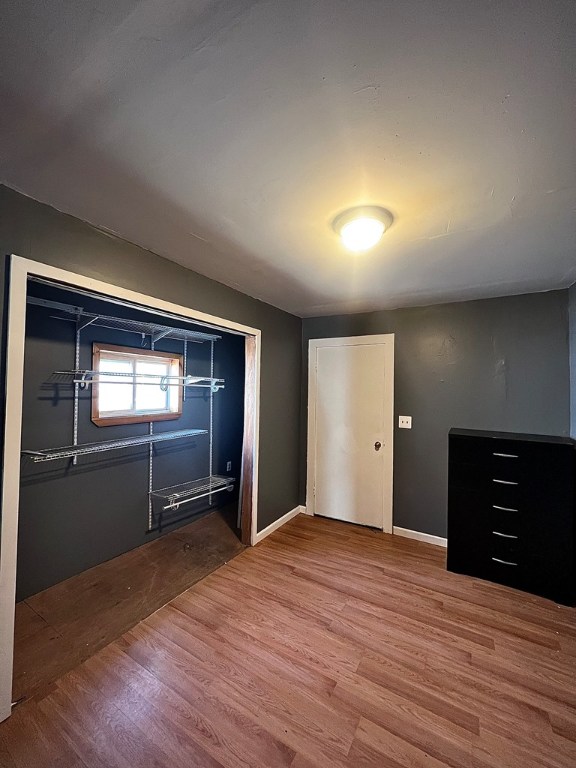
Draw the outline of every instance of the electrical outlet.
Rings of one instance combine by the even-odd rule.
[[[228,461],[226,465],[226,471],[229,472],[232,470],[232,462],[230,461]]]
[[[399,428],[406,429],[411,429],[412,427],[412,417],[410,416],[399,416],[399,425],[398,423]]]

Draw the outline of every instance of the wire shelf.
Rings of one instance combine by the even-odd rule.
[[[189,375],[183,376],[174,376],[170,375],[162,376],[155,374],[147,374],[127,372],[111,372],[92,370],[68,370],[66,371],[54,371],[54,375],[59,376],[73,377],[71,383],[78,384],[82,387],[93,384],[98,384],[100,377],[128,378],[135,381],[139,385],[153,385],[158,386],[165,391],[168,386],[191,387],[210,388],[214,393],[225,387],[225,379]],[[126,383],[121,381],[105,381],[106,385]],[[151,381],[141,381],[141,379],[151,379]]]
[[[152,323],[125,319],[82,312],[78,318],[79,322],[86,320],[85,326],[89,324],[95,326],[147,335],[151,337],[152,341],[156,342],[163,338],[200,343],[220,339],[222,336]]]
[[[71,458],[78,456],[104,452],[113,450],[190,437],[207,434],[208,430],[196,429],[188,429],[176,431],[151,434],[129,438],[123,438],[92,443],[36,451],[26,450],[22,451],[23,455],[30,458],[35,463]]]
[[[210,476],[152,491],[151,497],[162,504],[162,510],[173,509],[177,509],[181,504],[193,501],[223,490],[232,490],[235,482],[235,478],[215,475]]]
[[[27,303],[54,309],[70,317],[54,316],[56,319],[76,322],[80,330],[89,325],[136,333],[141,335],[150,336],[153,342],[157,342],[162,338],[166,338],[199,343],[221,339],[220,335],[213,334],[151,322],[127,319],[87,312],[81,307],[51,301],[28,296]]]

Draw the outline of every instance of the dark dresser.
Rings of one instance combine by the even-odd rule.
[[[447,567],[451,571],[478,577],[540,595],[566,605],[576,605],[576,580],[575,561],[576,539],[576,442],[570,438],[458,429],[451,429],[449,435],[448,549]]]

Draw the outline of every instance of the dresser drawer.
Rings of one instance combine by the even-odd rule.
[[[492,553],[485,561],[480,564],[477,576],[498,583],[545,597],[564,604],[574,604],[575,599],[574,572],[572,568],[564,569],[556,560],[543,558],[537,553],[527,553],[522,551],[519,545],[517,550],[509,553],[501,552]]]
[[[506,533],[517,533],[521,524],[525,524],[537,515],[517,488],[497,488],[488,483],[483,489],[471,489],[450,484],[448,498],[448,529],[460,527],[468,528],[472,526],[476,528],[480,527],[492,529],[497,528]]]
[[[571,450],[566,451],[566,445],[551,445],[502,439],[485,438],[454,437],[450,436],[449,462],[454,462],[474,465],[479,468],[489,468],[491,472],[516,473],[523,474],[552,468],[557,461],[570,461]]]
[[[541,586],[548,582],[557,586],[559,575],[554,569],[550,569],[547,562],[533,553],[527,550],[521,537],[514,539],[493,536],[483,550],[478,561],[478,569],[475,576],[527,591],[542,593]]]
[[[527,524],[526,513],[517,507],[515,508],[508,506],[492,504],[486,511],[486,516],[488,520],[491,531],[510,536],[519,536],[527,532]]]
[[[506,470],[522,464],[534,462],[537,457],[531,447],[514,441],[484,438],[450,437],[450,461],[474,465],[478,467],[487,467]]]
[[[524,541],[521,533],[509,534],[494,530],[490,533],[488,549],[491,558],[509,563],[511,562],[518,565],[518,562],[523,560],[525,555],[524,547]]]
[[[485,571],[481,577],[497,583],[519,589],[527,590],[527,581],[529,573],[527,565],[521,561],[519,563],[517,558],[514,559],[502,558],[492,555],[486,562]]]

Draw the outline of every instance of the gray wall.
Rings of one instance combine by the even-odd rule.
[[[352,315],[311,318],[303,320],[303,361],[307,367],[308,341],[313,338],[385,333],[395,333],[395,425],[399,414],[413,416],[413,430],[400,430],[395,426],[394,471],[394,525],[440,536],[446,536],[447,432],[454,427],[564,435],[569,433],[570,394],[568,340],[568,290],[503,298]],[[305,503],[307,381],[304,377],[303,390],[301,461],[301,504]]]
[[[0,186],[0,253],[12,253],[108,282],[261,329],[262,333],[261,406],[259,503],[259,530],[265,527],[298,504],[298,467],[301,370],[301,320],[291,315],[184,268],[143,249],[106,234],[80,221]]]
[[[395,525],[445,536],[446,434],[450,426],[569,434],[570,397],[568,335],[568,291],[358,315],[308,319],[303,322],[304,358],[302,378],[301,320],[226,287],[0,186],[0,247],[3,253],[14,253],[262,329],[262,368],[260,458],[260,530],[298,504],[298,481],[301,503],[305,502],[307,341],[313,337],[396,332],[395,412],[414,416],[413,431],[396,430],[395,473]]]
[[[569,338],[570,360],[570,375],[571,397],[571,408],[570,406],[571,420],[570,433],[572,437],[576,438],[576,282],[569,290]]]

